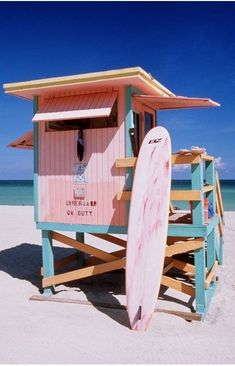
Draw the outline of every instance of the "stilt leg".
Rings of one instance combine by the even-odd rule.
[[[89,255],[86,254],[78,250],[77,249],[77,254],[79,262],[79,263],[81,266],[85,265],[86,260],[89,258]],[[81,232],[76,232],[76,240],[82,243],[84,243],[85,237],[85,233]]]
[[[43,270],[43,274],[44,278],[51,276],[54,276],[54,257],[52,243],[51,232],[47,230],[42,230],[42,250]],[[50,296],[52,295],[54,291],[53,286],[46,288],[44,288],[44,295],[46,296]]]
[[[195,252],[195,279],[196,299],[196,312],[201,314],[204,315],[205,311],[206,304],[205,287],[205,249],[203,246],[202,248],[196,249]]]
[[[215,234],[215,229],[213,229],[211,233],[208,235],[207,242],[207,270],[210,271],[210,270],[214,264],[216,259],[215,252],[215,239],[216,241]]]

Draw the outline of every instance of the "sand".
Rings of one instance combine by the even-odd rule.
[[[40,283],[39,268],[41,264],[41,233],[35,229],[32,207],[20,207],[0,206],[1,229],[0,256],[0,363],[28,364],[32,363],[45,364],[86,364],[90,363],[119,364],[125,363],[186,364],[216,364],[235,363],[235,212],[226,212],[224,263],[219,269],[219,284],[205,320],[201,322],[188,322],[176,316],[163,313],[155,313],[150,326],[146,332],[134,332],[129,329],[127,315],[124,310],[101,308],[95,306],[64,303],[29,301],[30,296],[40,294],[39,289]],[[74,283],[69,286],[59,285],[57,297],[73,299],[87,299],[92,302],[99,301],[116,304],[125,304],[124,276],[121,271],[113,275],[104,275]],[[189,299],[172,290],[164,290],[157,306],[163,308],[186,310],[191,306]],[[56,244],[56,257],[72,253],[73,250]]]

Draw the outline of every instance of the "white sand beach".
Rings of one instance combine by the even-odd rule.
[[[225,217],[226,222],[225,231],[224,264],[218,268],[219,284],[205,320],[201,322],[189,322],[176,316],[163,313],[155,313],[149,328],[146,332],[134,332],[129,329],[127,315],[124,310],[101,308],[94,305],[86,305],[67,303],[29,301],[31,295],[39,295],[40,278],[39,271],[41,264],[41,232],[36,230],[33,218],[33,207],[19,206],[0,206],[1,229],[0,252],[0,360],[0,364],[35,364],[81,364],[95,363],[102,364],[123,363],[200,364],[230,364],[235,363],[235,212],[226,212]],[[125,304],[124,282],[124,274],[121,272],[115,275],[104,275],[74,283],[69,286],[59,286],[57,297],[94,301],[110,302],[114,304]],[[157,302],[157,307],[189,311],[190,303],[186,296],[176,292],[167,290]],[[56,244],[56,257],[72,253],[73,249]]]

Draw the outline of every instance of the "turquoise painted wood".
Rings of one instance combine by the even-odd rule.
[[[195,304],[196,311],[203,319],[208,309],[216,288],[217,284],[214,282],[211,283],[208,289],[205,289],[206,274],[206,268],[209,272],[217,259],[219,264],[221,264],[223,260],[223,237],[216,233],[216,228],[219,222],[219,216],[215,213],[208,224],[204,224],[204,204],[203,181],[203,176],[204,162],[203,160],[198,164],[192,164],[191,168],[192,190],[198,190],[201,192],[200,197],[200,202],[194,202],[192,208],[193,224],[169,224],[168,229],[168,236],[191,237],[203,237],[207,245],[194,251],[195,277]],[[213,205],[214,213],[216,206],[216,189],[215,174],[214,161],[205,161],[205,177],[206,183],[214,187],[213,191],[205,193],[209,200]]]
[[[79,250],[77,250],[77,255],[79,262],[80,265],[83,266],[85,265],[86,261],[90,256],[88,254],[84,253]],[[76,232],[75,239],[80,242],[84,243],[85,241],[85,233],[81,232]]]
[[[206,226],[206,236],[208,236],[211,232],[212,231],[214,230],[216,226],[219,222],[219,218],[218,214],[215,214],[213,218],[210,219],[210,223]]]
[[[207,232],[207,227],[204,225],[199,225],[181,224],[169,224],[168,227],[168,236],[173,236],[192,237],[205,237]]]
[[[205,177],[206,183],[210,184],[208,185],[213,185],[215,188],[216,186],[215,170],[214,161],[206,161],[205,166]],[[209,200],[210,203],[212,203],[214,212],[216,212],[216,190],[214,189],[210,192],[208,192],[207,196]]]
[[[203,166],[202,161],[198,164],[192,164],[191,166],[192,180],[191,184],[192,186],[192,190],[200,190],[200,201],[195,201],[192,203],[193,207],[193,214],[192,212],[193,220],[193,224],[203,224],[204,222],[203,212],[204,208],[203,186]]]
[[[80,242],[84,243],[84,239],[85,235],[84,232],[76,232],[76,240],[80,241]]]
[[[51,232],[47,230],[42,230],[42,252],[43,270],[43,274],[44,278],[52,276],[54,276],[54,258],[52,242]],[[46,296],[50,296],[52,295],[54,291],[52,285],[51,287],[45,288],[44,291],[44,295]]]
[[[132,152],[132,148],[130,136],[130,128],[133,128],[133,120],[132,99],[132,88],[129,84],[129,86],[127,86],[125,90],[126,109],[126,113],[125,134],[125,141],[126,157],[130,157],[133,155]],[[132,186],[133,176],[133,170],[130,168],[128,168],[126,174],[126,190],[131,190]]]
[[[219,256],[218,261],[221,266],[223,263],[223,251],[224,241],[222,236],[220,236],[219,239],[219,245],[220,243],[219,250]]]
[[[33,126],[33,131],[34,151],[34,173],[33,177],[34,183],[34,219],[37,223],[38,219],[38,163],[39,165],[38,158],[38,123],[34,123]],[[34,97],[33,106],[33,111],[34,115],[37,111],[38,109],[38,97],[36,96]]]
[[[132,94],[133,90],[131,85],[127,86],[126,85],[125,92],[126,112],[125,135],[125,143],[126,157],[130,157],[133,156],[130,135],[130,128],[133,128],[134,124],[133,123],[133,119],[132,98]],[[126,172],[125,190],[131,190],[133,182],[133,169],[127,167]],[[126,204],[126,209],[127,221],[129,217],[130,204],[128,201]]]
[[[195,272],[195,281],[196,301],[196,312],[202,314],[204,314],[206,306],[205,282],[206,279],[205,274],[205,247],[201,247],[203,248],[196,249],[195,252],[194,256]]]
[[[215,291],[217,287],[217,283],[212,283],[206,291],[205,289],[205,304],[204,311],[200,312],[198,312],[201,316],[201,320],[204,320],[207,312],[209,308],[211,301],[215,293]]]
[[[127,226],[117,226],[87,225],[74,225],[59,223],[58,223],[37,222],[36,225],[37,229],[46,230],[70,231],[74,232],[87,233],[105,233],[122,234],[126,234],[127,232]]]
[[[207,240],[207,249],[206,256],[207,258],[206,262],[207,270],[210,271],[210,270],[214,264],[214,263],[216,259],[215,245],[216,239],[215,234],[215,230],[211,230],[213,231],[208,235]]]

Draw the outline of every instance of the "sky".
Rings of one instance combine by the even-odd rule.
[[[215,156],[220,177],[224,179],[235,179],[235,3],[231,2],[108,2],[0,2],[0,84],[92,72],[139,66],[151,74],[165,86],[177,95],[193,97],[208,97],[220,103],[221,108],[200,108],[159,112],[158,117],[158,124],[167,128],[170,133],[172,141],[172,150],[188,149],[192,146],[205,147],[208,154]],[[32,128],[32,102],[4,94],[3,87],[0,91],[0,179],[33,179],[33,151],[8,148],[7,144]],[[179,179],[188,177],[188,170],[183,168],[174,170],[174,177]]]

